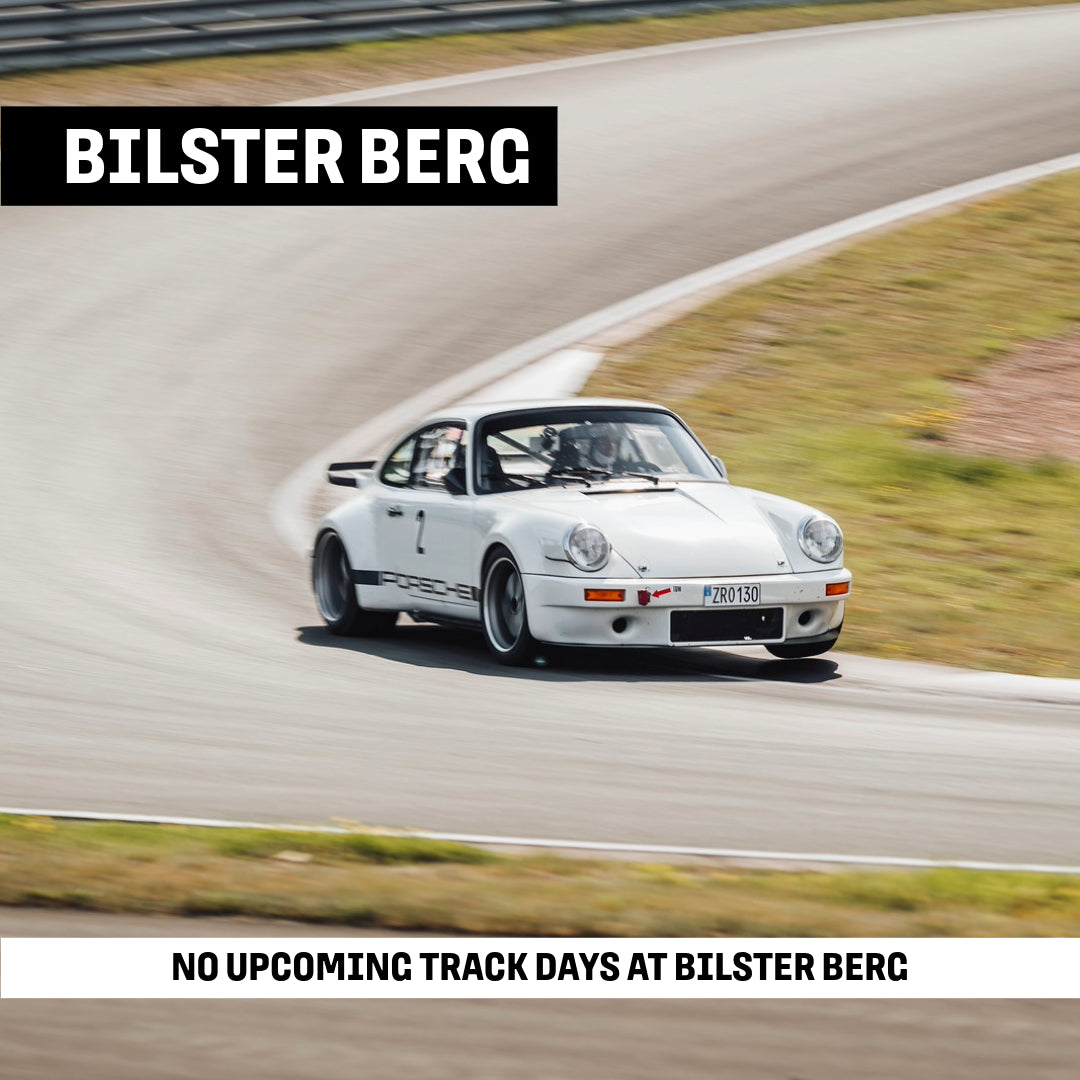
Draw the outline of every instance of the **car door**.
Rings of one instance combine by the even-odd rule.
[[[464,423],[449,421],[432,425],[415,434],[411,450],[404,442],[387,461],[381,479],[384,485],[377,500],[379,544],[385,582],[403,591],[418,609],[469,616],[479,610],[475,596],[478,583],[472,580],[472,497],[462,491],[464,464],[467,431]],[[406,456],[410,458],[407,474],[403,466]]]
[[[391,604],[409,607],[408,570],[400,555],[407,550],[412,528],[411,523],[415,509],[410,505],[413,497],[410,482],[413,463],[420,433],[412,433],[394,449],[383,464],[378,477],[378,485],[373,496],[377,558],[380,582],[393,597]]]

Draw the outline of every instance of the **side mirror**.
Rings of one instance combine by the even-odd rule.
[[[728,480],[728,476],[725,464],[722,459],[717,456],[713,455],[712,460],[716,466],[724,480]]]
[[[375,459],[366,461],[332,463],[328,466],[327,479],[331,485],[359,488],[371,478],[373,469],[376,463]],[[344,473],[356,473],[358,471],[362,475],[340,475]]]
[[[449,470],[445,476],[444,481],[447,491],[452,495],[466,495],[465,468],[458,466]]]

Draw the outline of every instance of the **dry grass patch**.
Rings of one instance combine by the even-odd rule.
[[[505,857],[465,846],[389,837],[65,822],[0,817],[0,904],[183,916],[244,915],[319,923],[458,933],[552,936],[1073,936],[1080,933],[1080,880],[1074,877],[951,871],[807,873],[752,871],[715,864],[672,865],[553,857]]]

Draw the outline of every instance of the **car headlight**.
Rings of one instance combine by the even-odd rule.
[[[843,551],[843,535],[837,524],[826,516],[809,516],[801,522],[798,531],[798,541],[802,550],[809,558],[821,563],[829,563],[835,561]]]
[[[598,571],[606,565],[610,555],[610,544],[602,532],[594,526],[582,523],[576,526],[568,532],[564,541],[564,549],[571,563],[583,571],[592,572]]]

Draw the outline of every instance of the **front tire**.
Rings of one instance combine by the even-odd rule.
[[[529,630],[523,579],[516,562],[505,548],[497,548],[489,555],[484,565],[481,605],[481,612],[484,637],[490,653],[501,665],[521,666],[531,658],[536,644]]]
[[[312,584],[320,613],[332,633],[343,636],[375,636],[390,633],[397,621],[397,612],[365,611],[360,607],[351,575],[348,557],[339,535],[333,529],[320,534],[316,544],[312,569]]]

